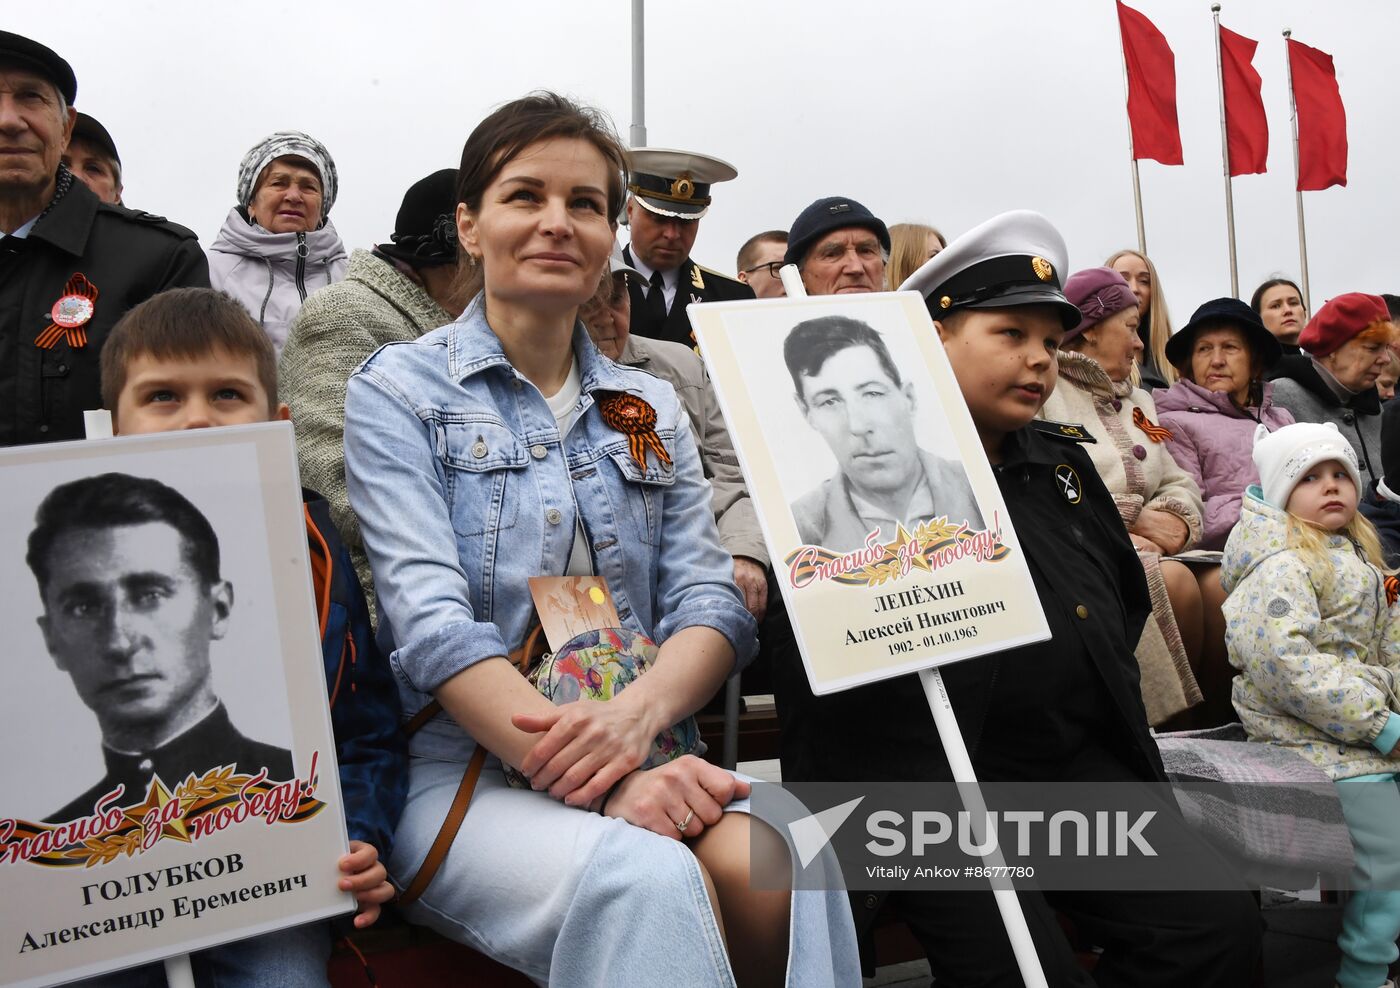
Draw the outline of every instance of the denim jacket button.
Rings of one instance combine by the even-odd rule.
[[[556,525],[560,523],[562,516],[560,512],[554,508],[549,508],[545,514],[546,520],[552,525]]]
[[[478,440],[471,448],[471,452],[474,457],[479,459],[485,457],[488,452],[488,445],[482,440]]]
[[[531,447],[531,454],[535,459],[540,460],[544,459],[547,455],[547,448],[541,444],[537,444]]]

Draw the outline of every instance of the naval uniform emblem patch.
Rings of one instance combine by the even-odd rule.
[[[1057,486],[1062,496],[1071,504],[1078,504],[1082,497],[1082,488],[1079,476],[1075,470],[1069,464],[1061,464],[1056,467],[1054,472]]]

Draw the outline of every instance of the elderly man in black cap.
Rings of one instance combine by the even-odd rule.
[[[83,410],[101,408],[98,355],[111,326],[132,306],[165,289],[180,286],[208,286],[208,266],[193,232],[159,217],[105,203],[60,162],[75,127],[76,78],[69,64],[51,50],[28,38],[0,30],[0,239],[0,446],[83,438]]]
[[[353,250],[345,279],[311,294],[294,319],[279,364],[280,392],[293,411],[302,481],[328,498],[335,523],[350,551],[374,618],[372,576],[356,518],[347,501],[343,454],[346,380],[361,362],[386,343],[412,340],[455,319],[463,307],[454,292],[458,253],[454,220],[456,169],[442,169],[414,183],[406,192],[390,239],[370,250]]]
[[[685,309],[691,303],[755,298],[751,288],[737,280],[694,263],[689,256],[698,232],[699,222],[711,203],[710,189],[713,184],[737,178],[737,171],[725,161],[697,153],[655,148],[640,148],[629,151],[630,195],[626,210],[631,242],[624,249],[625,260],[642,275],[630,285],[633,334],[694,346],[694,339]]]
[[[62,164],[77,178],[81,180],[104,202],[118,205],[122,204],[121,162],[114,142],[110,134],[100,122],[90,115],[79,111],[70,141],[61,158]]]
[[[808,295],[825,295],[878,292],[885,290],[885,268],[891,242],[887,226],[858,201],[845,197],[828,197],[813,202],[800,213],[789,232],[785,263],[797,265]]]

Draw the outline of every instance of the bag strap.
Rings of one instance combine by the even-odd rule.
[[[545,647],[540,644],[540,637],[543,632],[542,624],[535,622],[531,627],[522,646],[508,657],[517,667],[522,674],[527,674],[533,661],[544,653]]]
[[[419,898],[431,882],[453,844],[465,816],[485,762],[486,749],[478,744],[460,783],[455,796],[436,837],[416,875],[398,899],[400,905],[407,905]]]
[[[398,899],[400,905],[410,904],[421,896],[436,874],[456,838],[484,766],[487,750],[478,742],[442,824],[420,868]],[[507,657],[523,674],[537,655],[542,627],[539,623],[535,623],[522,646]],[[440,701],[434,699],[415,714],[404,727],[405,736],[411,737],[444,709]]]

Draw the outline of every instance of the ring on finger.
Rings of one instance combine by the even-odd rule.
[[[693,820],[695,815],[694,811],[692,808],[687,814],[683,821],[679,823],[675,823],[675,825],[682,834],[685,834],[687,829]]]

